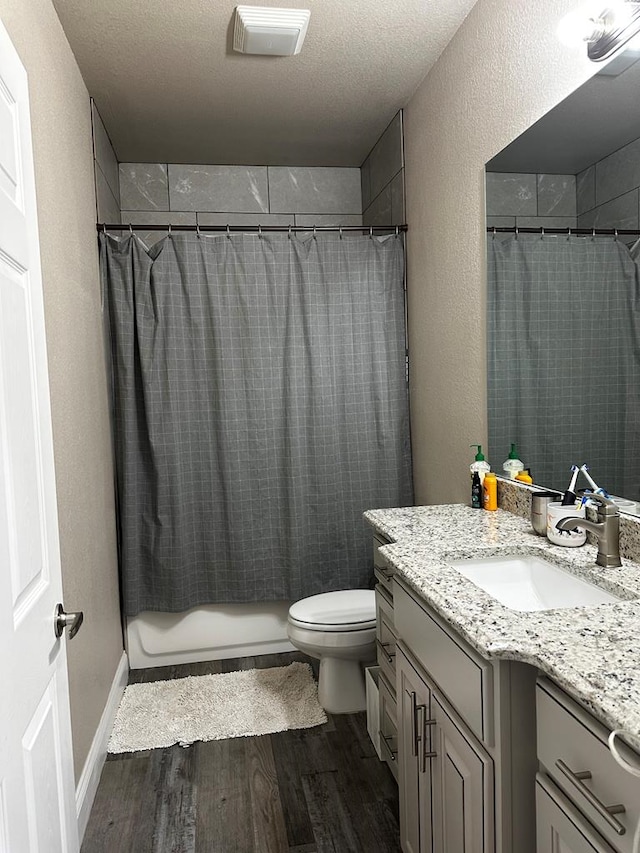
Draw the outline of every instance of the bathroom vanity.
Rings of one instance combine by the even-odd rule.
[[[606,741],[611,728],[625,728],[637,748],[640,743],[640,657],[637,640],[640,624],[640,567],[626,560],[618,570],[595,567],[596,548],[558,549],[531,533],[528,521],[506,512],[488,513],[460,506],[373,510],[365,515],[374,528],[374,558],[377,586],[381,750],[399,782],[402,848],[407,853],[535,853],[631,852],[635,827],[640,814],[640,780],[616,765]],[[612,604],[525,612],[508,608],[463,575],[454,563],[480,557],[533,554],[558,565],[569,575],[598,584],[618,598]],[[640,766],[640,754],[620,744],[626,759]]]

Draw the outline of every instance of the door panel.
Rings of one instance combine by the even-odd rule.
[[[2,650],[4,688],[0,695],[0,852],[76,853],[78,846],[67,677],[65,637],[57,641],[54,632],[54,610],[62,595],[42,289],[26,72],[0,22],[0,566],[0,646]]]
[[[493,762],[471,735],[466,733],[445,707],[445,703],[436,694],[432,693],[432,710],[436,723],[433,733],[432,749],[436,754],[432,759],[434,853],[490,853],[493,849],[493,817],[494,813],[493,792]]]
[[[577,810],[551,780],[538,773],[536,784],[537,842],[537,853],[616,853],[613,849],[595,830]]]

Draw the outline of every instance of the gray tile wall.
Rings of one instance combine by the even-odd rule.
[[[120,223],[120,195],[118,162],[111,143],[101,118],[92,99],[91,108],[95,184],[96,194],[96,213],[98,222]]]
[[[351,168],[237,166],[121,163],[119,167],[122,216],[122,223],[228,225],[302,225],[362,225],[362,211],[360,169]],[[137,233],[148,244],[162,238],[163,232]]]
[[[637,139],[590,166],[577,175],[578,223],[580,227],[635,229],[640,228],[640,139]]]
[[[363,225],[399,225],[405,223],[405,198],[402,111],[399,111],[385,130],[361,166],[361,181],[363,220]]]
[[[487,172],[486,177],[486,210],[488,227],[523,227],[575,228],[578,224],[577,216],[576,177],[572,175],[559,175],[516,173],[495,173]]]

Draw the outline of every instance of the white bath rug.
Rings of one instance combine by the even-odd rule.
[[[117,713],[108,749],[110,753],[131,752],[170,746],[177,743],[187,746],[194,742],[264,734],[287,730],[313,727],[327,721],[326,714],[318,703],[317,688],[310,666],[306,663],[294,662],[288,666],[243,671],[128,685]]]

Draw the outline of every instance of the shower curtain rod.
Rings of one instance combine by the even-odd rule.
[[[636,229],[595,228],[545,227],[521,227],[517,226],[499,227],[487,226],[486,231],[491,234],[500,233],[509,233],[516,234],[520,233],[537,234],[550,234],[586,236],[640,236],[640,230]]]
[[[393,232],[407,232],[407,224],[395,225],[356,226],[352,225],[338,226],[254,225],[173,225],[143,224],[97,223],[97,230],[106,232],[110,230],[131,231],[138,230],[153,231],[186,232],[220,232],[224,233],[233,232],[282,232],[286,233],[307,232],[339,233],[348,232],[356,232],[371,233],[380,231]]]

